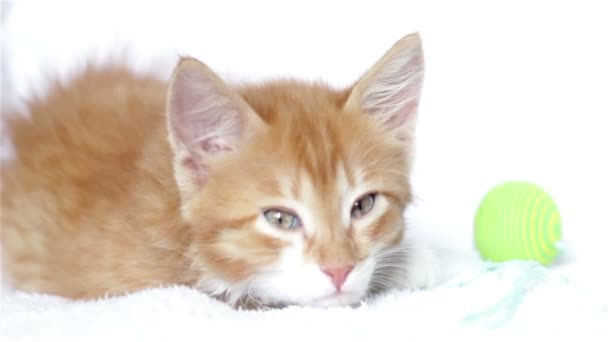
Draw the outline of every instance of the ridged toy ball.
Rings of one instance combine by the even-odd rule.
[[[497,262],[515,260],[530,260],[537,261],[545,266],[551,264],[559,253],[558,244],[562,237],[561,217],[556,203],[546,191],[537,185],[525,182],[508,182],[499,185],[490,190],[481,201],[476,214],[474,226],[474,232],[475,244],[482,258]]]

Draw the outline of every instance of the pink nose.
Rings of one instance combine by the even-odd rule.
[[[338,290],[340,290],[353,268],[353,265],[346,265],[348,266],[334,267],[321,267],[322,271],[331,278],[332,282]]]

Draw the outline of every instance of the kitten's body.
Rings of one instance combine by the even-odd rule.
[[[376,125],[352,104],[368,88],[336,90],[317,84],[281,81],[229,90],[210,71],[188,59],[180,63],[170,85],[114,67],[87,70],[66,85],[53,87],[46,98],[29,102],[30,119],[13,119],[9,126],[16,152],[14,160],[5,162],[2,171],[2,273],[18,288],[78,298],[89,298],[175,283],[195,286],[212,294],[226,295],[233,301],[249,294],[267,303],[338,304],[355,302],[382,282],[368,279],[377,272],[381,253],[398,248],[403,234],[402,212],[410,200],[408,177],[409,136],[390,136],[403,122],[390,118]],[[260,211],[277,207],[298,213],[304,224],[300,232],[277,229],[261,219]],[[351,203],[366,192],[377,192],[377,212],[360,223],[342,214]],[[334,296],[327,275],[343,265],[354,265],[354,270],[334,300],[317,299]],[[309,281],[311,289],[292,290],[288,287]],[[395,127],[385,130],[384,124],[395,122]]]
[[[97,70],[89,70],[65,87],[55,86],[44,100],[33,101],[29,107],[31,120],[16,119],[9,125],[16,152],[16,159],[2,167],[2,264],[11,281],[26,290],[50,292],[72,297],[90,297],[171,283],[190,283],[193,278],[183,254],[190,234],[179,215],[179,197],[173,176],[171,152],[167,140],[164,114],[166,85],[154,79],[140,77],[119,68],[104,68]]]

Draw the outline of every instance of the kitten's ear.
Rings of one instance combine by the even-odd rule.
[[[169,85],[167,103],[167,123],[170,143],[174,153],[174,170],[180,192],[183,199],[189,198],[192,193],[200,189],[207,179],[208,173],[209,160],[224,153],[238,149],[248,136],[261,127],[263,123],[261,119],[254,111],[235,91],[230,89],[216,74],[200,61],[190,58],[182,58],[174,71]]]
[[[421,41],[418,34],[413,34],[405,37],[394,44],[375,65],[366,72],[353,88],[346,103],[345,108],[362,110],[380,123],[385,128],[402,140],[409,140],[415,128],[417,111],[423,83],[424,73],[424,61]]]

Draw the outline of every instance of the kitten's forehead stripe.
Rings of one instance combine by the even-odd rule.
[[[338,170],[338,175],[336,178],[338,186],[338,200],[342,205],[338,214],[342,221],[342,226],[347,230],[350,226],[350,211],[352,203],[350,201],[352,196],[350,191],[357,185],[349,179],[347,170],[344,165],[344,163],[340,163]]]

